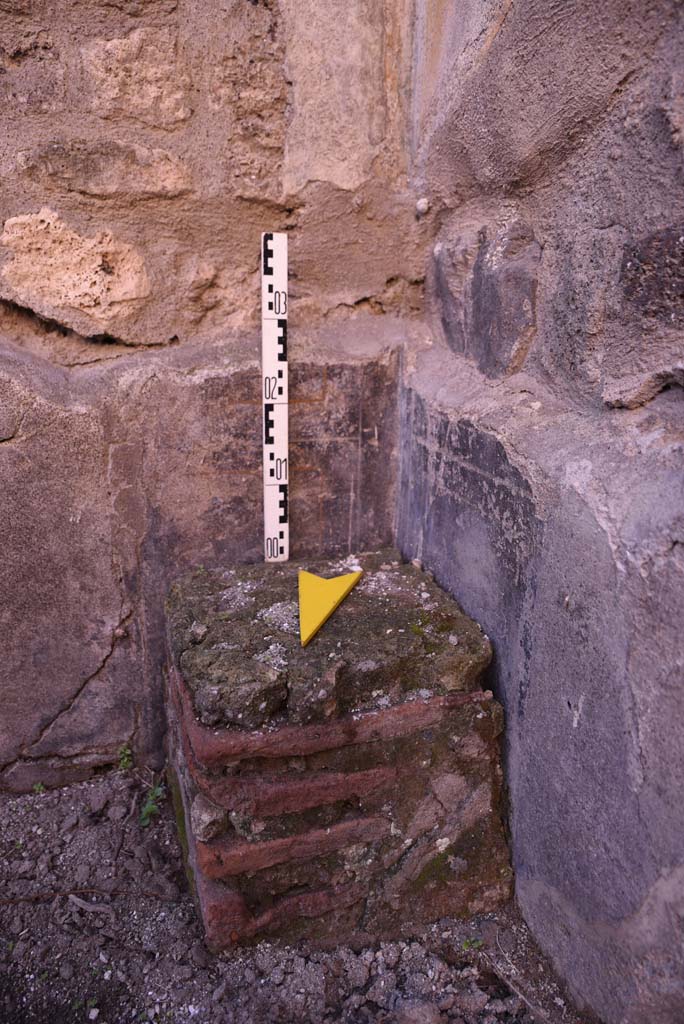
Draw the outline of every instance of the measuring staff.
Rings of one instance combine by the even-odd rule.
[[[262,233],[262,256],[261,261],[263,446],[264,520],[264,557],[267,562],[281,562],[289,559],[288,392],[287,331],[288,303],[288,244],[287,233]]]

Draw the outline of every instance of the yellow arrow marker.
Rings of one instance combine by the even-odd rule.
[[[330,579],[326,579],[300,569],[299,574],[299,608],[301,645],[305,647],[354,587],[362,576],[362,570]]]

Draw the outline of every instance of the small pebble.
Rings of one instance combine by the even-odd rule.
[[[397,1024],[442,1024],[443,1019],[438,1009],[434,1004],[427,1002],[416,1002],[405,1003],[398,1009],[395,1020]]]
[[[212,993],[211,999],[214,1004],[220,1003],[224,999],[227,989],[227,984],[224,980],[220,985],[216,987]]]
[[[190,951],[190,957],[197,967],[201,968],[205,968],[209,966],[211,962],[211,959],[201,942],[195,942]]]
[[[96,814],[100,814],[108,802],[109,798],[107,794],[101,791],[97,791],[90,795],[89,806],[91,813]]]
[[[89,880],[90,874],[90,868],[88,864],[80,864],[75,871],[75,880],[77,885],[82,886]]]
[[[128,808],[124,805],[120,803],[115,803],[108,809],[107,816],[110,821],[119,822],[125,818],[128,811]]]
[[[204,624],[194,621],[190,628],[190,638],[192,643],[197,644],[201,643],[206,637],[208,633],[208,627]]]
[[[474,984],[469,991],[458,994],[457,1001],[458,1010],[464,1010],[467,1014],[476,1015],[482,1011],[489,1001],[489,996]]]

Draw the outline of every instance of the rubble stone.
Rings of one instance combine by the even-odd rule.
[[[162,149],[123,143],[108,138],[94,141],[78,140],[67,142],[55,140],[31,150],[23,150],[17,155],[16,168],[36,183],[61,186],[67,191],[100,198],[122,197],[128,201],[156,197],[176,197],[191,190],[191,176],[185,164],[172,154]]]

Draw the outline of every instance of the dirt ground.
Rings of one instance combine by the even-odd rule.
[[[343,1022],[347,1024],[518,1024],[588,1024],[588,1018],[576,1015],[513,907],[470,921],[446,920],[405,940],[356,951],[343,947],[323,952],[268,943],[215,956],[207,952],[185,878],[171,810],[163,782],[125,768],[68,788],[0,799],[0,1024],[118,1024],[131,1021],[154,1021],[160,1024],[231,1024]]]

